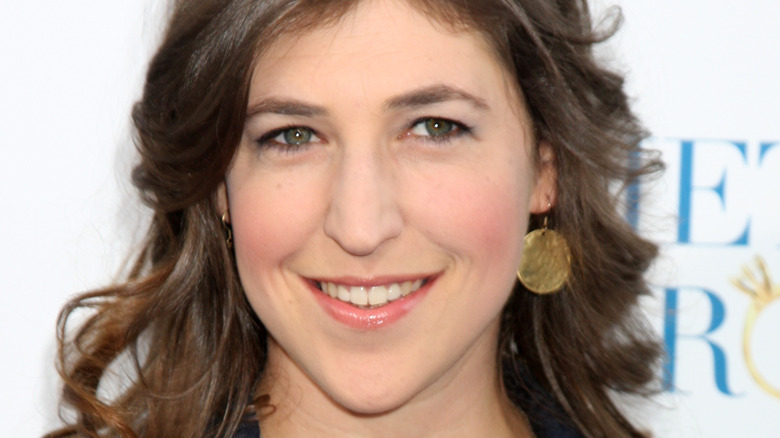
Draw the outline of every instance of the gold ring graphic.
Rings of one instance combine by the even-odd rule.
[[[760,277],[756,276],[748,266],[743,266],[742,277],[731,279],[734,286],[748,295],[752,300],[746,316],[743,334],[743,353],[749,372],[761,389],[772,396],[780,399],[780,390],[775,387],[760,373],[753,357],[751,344],[754,325],[760,314],[773,300],[780,299],[780,285],[773,285],[765,261],[758,255],[756,261]]]

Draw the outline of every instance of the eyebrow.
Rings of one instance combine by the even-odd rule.
[[[420,107],[455,100],[460,100],[468,102],[476,108],[482,110],[488,110],[489,106],[484,100],[460,89],[447,85],[434,85],[414,90],[388,99],[383,103],[383,108],[387,111]],[[275,114],[308,117],[316,117],[327,116],[328,112],[325,107],[314,105],[295,99],[291,99],[270,97],[259,101],[249,106],[247,110],[246,118],[250,119],[261,114]]]
[[[289,115],[305,117],[315,117],[327,115],[328,111],[323,107],[310,104],[294,99],[267,98],[249,106],[247,110],[246,118],[249,119],[258,115],[266,113],[285,115]]]
[[[472,104],[475,108],[483,110],[488,110],[489,106],[484,100],[460,89],[447,85],[435,85],[414,90],[389,99],[384,103],[383,107],[387,110],[394,110],[424,106],[455,100],[462,100]]]

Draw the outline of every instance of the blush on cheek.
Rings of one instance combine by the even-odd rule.
[[[273,269],[269,264],[277,263],[300,247],[308,236],[303,230],[308,229],[306,210],[295,202],[296,196],[287,196],[283,191],[272,189],[248,191],[238,194],[231,199],[231,219],[237,260],[254,271]],[[241,196],[251,192],[252,196]]]
[[[528,202],[524,202],[523,190],[518,190],[515,185],[507,183],[502,185],[488,179],[470,179],[460,178],[449,185],[439,184],[437,189],[427,192],[427,210],[431,216],[429,226],[440,236],[440,244],[446,246],[453,245],[459,248],[450,248],[457,253],[462,253],[465,247],[472,256],[502,264],[511,263],[519,258],[522,245],[522,238],[527,227],[528,213],[523,207]]]
[[[505,196],[488,196],[484,193],[474,201],[470,216],[464,217],[464,227],[475,240],[474,245],[482,247],[485,256],[489,259],[500,261],[512,260],[517,257],[522,243],[522,232],[526,225],[526,220],[516,205],[509,203]],[[480,246],[479,242],[483,242]]]

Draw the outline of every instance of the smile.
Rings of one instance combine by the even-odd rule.
[[[330,282],[316,282],[316,287],[325,294],[333,298],[356,306],[360,308],[371,309],[381,307],[389,303],[410,295],[425,285],[429,279],[418,279],[413,281],[407,281],[366,287],[362,286],[352,286]]]

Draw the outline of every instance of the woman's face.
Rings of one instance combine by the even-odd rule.
[[[418,401],[443,397],[454,386],[485,385],[486,376],[494,376],[499,316],[513,286],[529,212],[542,212],[553,195],[553,170],[533,168],[530,124],[519,93],[485,41],[475,33],[452,33],[398,1],[365,1],[335,26],[281,39],[263,54],[252,79],[245,135],[227,177],[227,200],[234,237],[237,267],[249,302],[269,331],[269,368],[305,399],[322,399],[356,413],[381,413]]]

